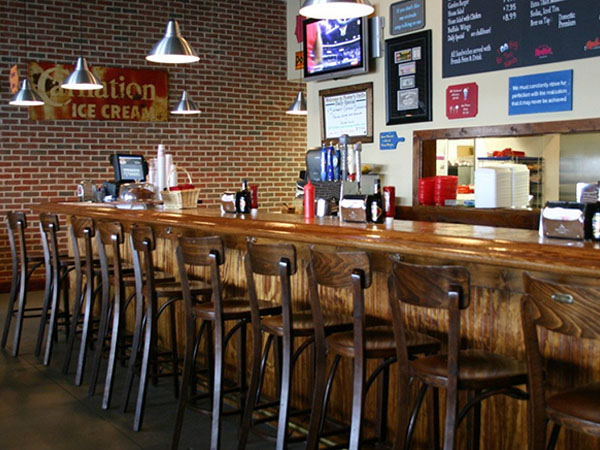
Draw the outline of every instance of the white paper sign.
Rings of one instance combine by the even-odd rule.
[[[366,136],[368,132],[367,123],[367,91],[360,91],[351,93],[333,96],[324,97],[325,125],[325,136],[328,138],[337,138],[343,134],[351,136]]]

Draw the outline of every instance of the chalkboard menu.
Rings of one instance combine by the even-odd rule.
[[[600,56],[600,1],[594,0],[443,0],[443,78],[447,77],[591,57]]]

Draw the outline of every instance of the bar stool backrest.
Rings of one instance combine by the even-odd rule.
[[[396,299],[412,305],[431,308],[448,309],[452,308],[449,292],[456,292],[459,298],[458,309],[468,308],[470,301],[470,274],[466,268],[458,266],[440,266],[418,265],[401,262],[394,262],[392,274],[393,285]]]
[[[60,229],[58,215],[51,213],[41,213],[39,217],[40,223],[40,230],[42,238],[42,244],[45,263],[52,267],[57,275],[60,265],[60,258],[59,254],[57,233]]]
[[[310,248],[310,261],[307,266],[307,270],[309,289],[309,297],[315,333],[315,344],[317,365],[325,364],[325,351],[326,347],[325,338],[324,315],[322,310],[318,287],[319,285],[337,289],[352,289],[353,307],[353,323],[354,339],[357,351],[361,351],[364,347],[365,312],[364,301],[364,290],[370,286],[372,280],[371,263],[369,255],[364,252],[321,252]]]
[[[133,261],[136,284],[136,292],[138,296],[136,301],[141,301],[140,294],[144,291],[142,290],[144,279],[146,282],[146,296],[149,301],[154,298],[154,278],[152,253],[156,247],[154,232],[150,226],[135,224],[130,230],[130,240],[133,253]],[[142,276],[145,271],[146,277]]]
[[[254,274],[269,276],[278,276],[280,280],[282,310],[284,329],[289,332],[291,325],[291,296],[290,277],[297,273],[297,267],[296,248],[291,244],[258,244],[248,241],[247,246],[248,251],[244,257],[244,265],[245,269],[251,308],[252,324],[254,330],[257,336],[260,336],[260,316],[257,291],[254,278]]]
[[[313,280],[316,284],[334,288],[352,288],[352,273],[356,271],[362,272],[363,279],[361,288],[365,289],[370,287],[372,280],[370,256],[364,252],[333,252],[329,253],[321,252],[311,249],[309,266],[312,273]]]
[[[92,239],[96,232],[94,220],[87,217],[80,217],[70,216],[70,229],[74,262],[77,276],[81,276],[81,269],[82,269],[80,248],[78,244],[79,239],[83,240],[84,244],[84,257],[86,260],[86,271],[90,277],[93,272],[93,258]]]
[[[536,326],[571,337],[600,340],[600,311],[597,306],[600,295],[600,287],[575,285],[539,279],[525,272],[523,276],[526,295],[521,298],[521,317],[526,349],[527,365],[529,376],[530,418],[529,449],[546,449],[546,404],[544,360],[540,350]],[[589,421],[589,433],[597,436],[600,429]],[[586,431],[586,426],[578,425],[579,431]]]
[[[110,282],[110,272],[109,267],[113,267],[113,281],[116,293],[122,291],[122,267],[121,246],[124,241],[124,236],[123,227],[119,221],[102,221],[97,222],[97,229],[96,238],[98,245],[98,253],[100,262],[103,291],[103,296],[107,298]],[[111,248],[112,258],[111,264],[108,260],[107,247]]]
[[[210,282],[212,289],[212,295],[215,311],[215,323],[222,323],[222,307],[221,303],[222,293],[222,289],[219,268],[225,261],[225,249],[223,241],[219,236],[196,237],[180,236],[178,239],[178,245],[176,251],[177,260],[183,295],[188,340],[190,336],[194,336],[194,326],[192,310],[192,298],[186,266],[210,267],[211,277]],[[193,342],[187,343],[193,346]]]
[[[26,215],[22,212],[7,212],[7,219],[9,242],[13,264],[13,273],[19,272],[18,271],[19,262],[24,269],[27,256],[25,241],[25,230],[27,227]],[[18,238],[19,246],[17,250],[17,240]]]

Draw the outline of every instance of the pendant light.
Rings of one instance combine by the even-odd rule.
[[[194,50],[190,46],[186,40],[181,34],[178,22],[172,18],[168,22],[166,28],[165,33],[161,40],[156,43],[150,52],[146,57],[147,60],[152,62],[172,64],[183,63],[190,63],[197,62],[199,58]],[[171,10],[169,1],[167,5],[168,10]]]
[[[303,91],[300,89],[294,102],[290,106],[286,112],[286,114],[295,115],[307,115],[307,107],[305,97]]]
[[[195,104],[185,90],[184,90],[179,101],[175,107],[171,112],[171,114],[183,115],[187,115],[200,114],[201,110],[197,108]]]
[[[44,104],[44,102],[39,94],[30,87],[28,79],[27,71],[26,69],[26,74],[20,85],[19,89],[11,99],[9,102],[10,105],[19,106],[39,106]],[[28,49],[28,31],[27,27],[28,17],[26,7],[27,9],[27,1],[25,4],[24,16],[25,22],[25,45],[27,51]]]
[[[300,14],[308,18],[325,19],[347,19],[368,16],[375,10],[368,0],[305,0],[300,10]]]
[[[300,72],[299,89],[295,101],[291,104],[289,108],[287,109],[286,114],[293,115],[307,115],[307,106],[305,97],[301,86],[302,80],[302,71]],[[305,35],[301,38],[305,40]],[[299,7],[301,4],[301,0],[300,0]]]
[[[171,114],[178,115],[196,115],[201,113],[201,111],[195,104],[192,100],[190,96],[185,89],[184,89],[181,95],[180,99],[173,110],[171,110]],[[184,66],[184,86],[187,86],[188,78],[187,66]],[[185,20],[185,9],[183,18],[185,22]],[[185,44],[187,44],[184,39]]]
[[[82,56],[77,58],[74,71],[65,79],[61,86],[63,89],[74,90],[96,90],[103,89],[103,86],[89,69],[86,59]],[[80,22],[80,52],[82,53],[83,42],[82,31],[82,25]],[[82,6],[81,0],[79,1],[80,16],[81,18]]]

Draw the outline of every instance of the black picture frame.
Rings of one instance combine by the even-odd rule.
[[[387,40],[385,40],[386,100],[386,125],[432,121],[431,42],[431,29]]]

